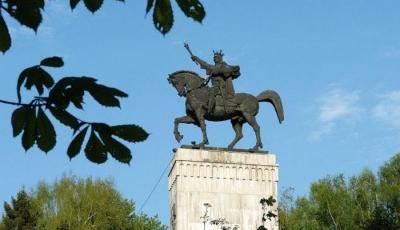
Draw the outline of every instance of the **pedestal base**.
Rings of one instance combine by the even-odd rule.
[[[212,225],[212,220],[225,220],[225,226],[231,229],[256,230],[262,223],[263,210],[259,200],[272,196],[277,197],[278,168],[275,155],[268,153],[253,153],[223,150],[219,149],[200,149],[178,148],[172,160],[169,175],[170,216],[170,230],[211,230],[222,229],[220,225]],[[266,222],[264,226],[269,230],[278,230],[277,218]],[[277,215],[277,203],[270,209]],[[212,207],[206,207],[208,203]]]

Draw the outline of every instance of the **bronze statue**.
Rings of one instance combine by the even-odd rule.
[[[213,112],[216,101],[220,102],[219,105],[222,104],[226,112],[228,106],[229,107],[235,106],[231,103],[234,103],[232,99],[233,99],[235,93],[234,90],[232,80],[240,76],[240,66],[231,66],[223,61],[223,56],[222,49],[218,52],[213,51],[214,55],[214,61],[215,65],[211,65],[194,55],[191,51],[187,43],[185,43],[184,46],[189,52],[193,61],[197,64],[199,64],[201,68],[206,70],[206,74],[210,76],[204,81],[205,86],[211,79],[212,85],[209,97],[208,110],[209,114]]]
[[[179,123],[191,123],[200,127],[203,135],[203,141],[194,147],[202,148],[209,143],[207,136],[205,120],[214,121],[222,121],[230,119],[236,135],[233,141],[229,144],[228,149],[232,149],[239,140],[243,137],[242,132],[242,125],[247,122],[253,129],[256,135],[257,142],[251,150],[256,151],[263,147],[260,135],[260,128],[255,117],[259,110],[258,102],[270,102],[274,107],[280,124],[284,119],[284,113],[280,97],[274,90],[267,90],[262,92],[256,97],[246,93],[235,93],[233,87],[232,80],[240,76],[240,70],[239,66],[231,66],[224,62],[222,51],[214,52],[214,59],[215,65],[211,65],[192,54],[187,44],[183,44],[189,52],[192,59],[195,63],[199,64],[201,68],[206,70],[208,76],[205,80],[196,73],[191,71],[177,71],[169,75],[168,81],[176,88],[179,96],[184,96],[187,98],[186,103],[186,116],[180,117],[175,119],[174,134],[177,141],[180,142],[183,138],[178,129]],[[212,87],[208,87],[207,84],[211,79]]]

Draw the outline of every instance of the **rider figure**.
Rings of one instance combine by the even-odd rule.
[[[205,69],[208,76],[204,83],[205,86],[211,80],[212,85],[208,103],[208,112],[211,113],[215,107],[216,101],[216,97],[221,96],[225,112],[228,108],[233,106],[233,102],[232,100],[235,94],[233,86],[232,80],[240,76],[240,67],[236,65],[234,66],[230,65],[223,61],[223,54],[221,50],[217,52],[213,51],[214,55],[214,61],[215,65],[209,64],[203,60],[196,56],[192,55],[191,54],[191,58],[195,63],[199,64],[202,69]]]

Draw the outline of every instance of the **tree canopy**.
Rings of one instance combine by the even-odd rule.
[[[4,204],[5,215],[4,215],[1,223],[0,224],[0,230],[11,229],[18,229],[16,230],[25,229],[34,229],[37,225],[39,214],[38,209],[34,205],[31,197],[27,194],[25,190],[22,190],[18,193],[16,198],[12,197],[11,204],[8,204],[6,201]]]
[[[147,230],[167,230],[166,226],[162,225],[157,217],[150,217],[144,214],[136,214],[133,201],[125,199],[121,195],[114,187],[112,181],[91,178],[81,179],[71,176],[66,176],[51,184],[40,182],[29,196],[25,191],[18,192],[17,199],[13,198],[11,207],[8,203],[4,203],[5,211],[0,227],[6,229],[62,229],[66,230],[73,229],[124,229]]]
[[[377,175],[367,169],[363,170],[361,173],[346,180],[343,175],[329,176],[322,179],[312,184],[309,196],[293,199],[293,190],[289,189],[282,193],[280,204],[279,213],[280,226],[282,230],[287,229],[350,229],[355,230],[359,229],[378,230],[391,230],[400,229],[400,154],[397,154],[381,167]]]

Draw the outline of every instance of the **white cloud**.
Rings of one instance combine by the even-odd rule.
[[[356,113],[360,110],[357,105],[356,105],[360,98],[358,92],[355,91],[351,92],[347,92],[341,89],[334,89],[330,91],[320,99],[320,104],[319,111],[320,109],[319,117],[319,121],[324,122],[322,123],[331,122],[349,116]]]
[[[316,121],[316,129],[312,131],[308,139],[310,141],[316,141],[320,140],[324,136],[333,133],[335,128],[340,121],[349,120],[355,117],[362,109],[358,105],[360,98],[358,91],[351,91],[351,92],[338,88],[330,90],[325,94],[318,100],[318,113]]]
[[[374,117],[389,124],[390,125],[396,128],[400,128],[400,90],[396,91],[394,91],[384,94],[381,98],[377,105],[375,105],[372,109],[372,113]]]

